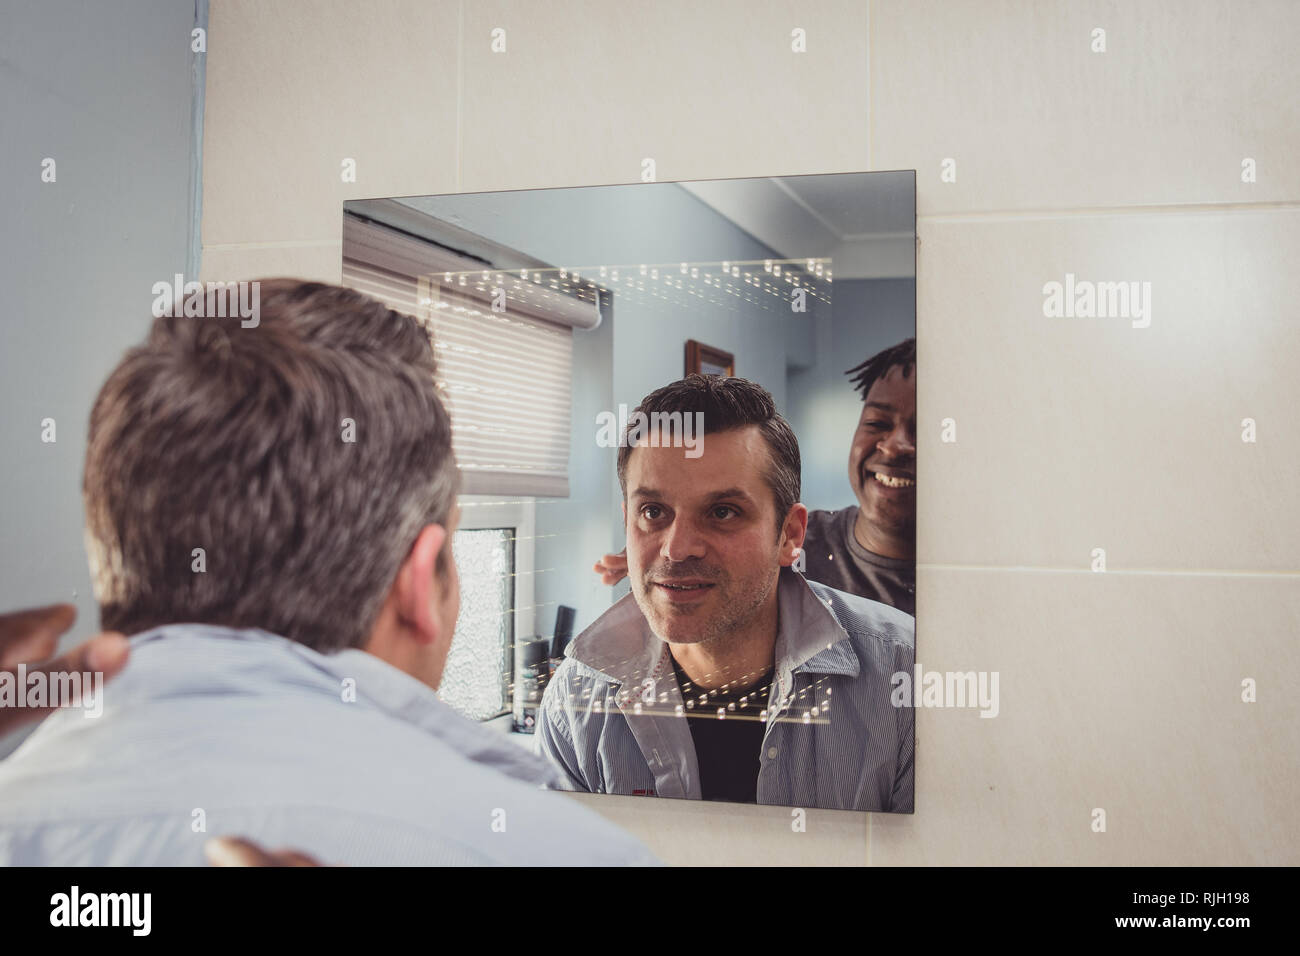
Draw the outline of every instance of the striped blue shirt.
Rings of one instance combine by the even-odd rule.
[[[911,706],[893,707],[891,677],[900,671],[912,676],[914,657],[914,618],[894,608],[812,582],[784,567],[778,581],[778,623],[773,680],[763,717],[766,726],[759,754],[758,804],[912,813],[914,725]],[[562,787],[581,791],[701,799],[700,772],[687,719],[697,701],[684,700],[673,670],[667,644],[656,636],[629,593],[574,640],[546,690],[537,729],[539,750],[563,773]]]

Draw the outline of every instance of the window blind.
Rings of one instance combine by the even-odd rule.
[[[575,325],[592,327],[600,321],[596,303],[541,287],[495,269],[481,276],[481,263],[431,243],[352,217],[345,217],[343,283],[381,301],[393,309],[414,316],[431,331],[437,364],[437,379],[452,418],[454,451],[462,471],[464,494],[567,496],[572,384],[572,330]],[[505,288],[505,311],[492,311],[493,288]]]

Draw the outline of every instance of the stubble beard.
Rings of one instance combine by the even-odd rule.
[[[650,597],[655,586],[650,580],[650,575],[643,576],[640,590],[634,589],[638,604],[656,636],[667,643],[690,645],[708,649],[712,652],[725,652],[733,645],[742,641],[749,626],[757,616],[772,593],[779,573],[779,569],[770,579],[765,578],[754,588],[739,594],[727,593],[728,578],[714,579],[719,592],[719,608],[712,617],[687,633],[674,633],[673,623],[695,615],[674,614],[670,607],[666,612]]]

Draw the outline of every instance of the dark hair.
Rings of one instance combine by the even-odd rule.
[[[156,318],[144,344],[129,351],[104,383],[92,411],[83,487],[92,577],[103,627],[130,634],[169,623],[194,622],[267,630],[325,652],[363,645],[378,611],[422,526],[448,522],[458,488],[449,417],[437,393],[430,336],[415,320],[349,288],[276,278],[257,283],[260,322],[243,329],[238,318]],[[204,549],[205,573],[194,568],[197,547]]]
[[[844,373],[851,376],[851,383],[865,403],[871,387],[876,380],[884,376],[891,367],[900,366],[904,377],[911,375],[916,363],[916,338],[909,338],[880,352]]]
[[[792,506],[800,500],[801,462],[797,438],[788,423],[777,411],[771,394],[761,386],[743,378],[693,374],[654,391],[644,398],[634,412],[641,412],[652,422],[654,415],[703,413],[704,434],[717,433],[752,425],[758,426],[768,446],[770,461],[763,477],[774,495],[778,534]],[[626,439],[636,426],[630,421],[618,451],[617,471],[624,499],[627,495],[626,470],[632,447]]]

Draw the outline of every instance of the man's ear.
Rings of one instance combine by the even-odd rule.
[[[421,644],[433,643],[442,636],[438,610],[447,584],[438,575],[438,557],[450,540],[443,525],[431,524],[423,527],[404,563],[399,570],[394,591],[396,616]]]
[[[783,525],[779,544],[780,564],[784,567],[793,565],[802,546],[806,535],[808,519],[808,508],[801,503],[795,503],[787,516]]]

